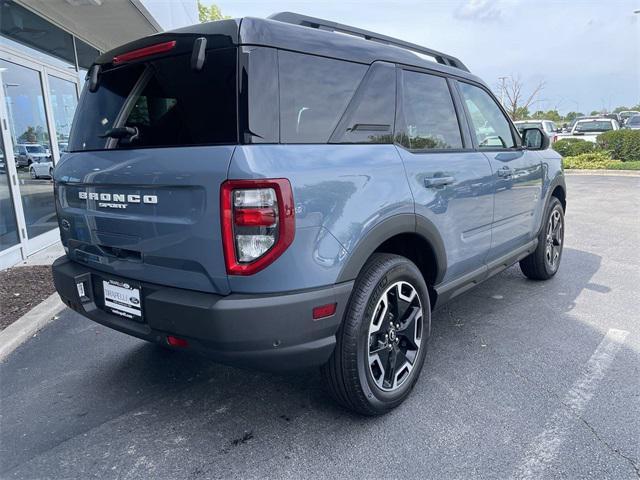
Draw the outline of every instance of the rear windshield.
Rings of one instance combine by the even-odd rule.
[[[46,153],[45,149],[43,146],[39,145],[36,145],[32,146],[27,146],[26,149],[28,153],[42,153],[42,154]]]
[[[516,123],[516,127],[520,130],[528,129],[533,128],[542,128],[543,124],[540,122],[531,122],[529,123]]]
[[[637,115],[632,117],[627,121],[628,126],[629,125],[640,125],[640,115]]]
[[[98,91],[91,93],[88,88],[84,89],[74,120],[68,147],[69,151],[103,150],[109,148],[125,149],[237,143],[236,78],[237,48],[209,50],[202,71],[193,71],[190,66],[190,54],[167,57],[148,62],[113,68],[101,73]],[[131,139],[114,140],[104,137],[111,128],[122,127],[136,127],[139,135]]]
[[[577,123],[575,129],[579,132],[599,132],[608,131],[613,129],[612,122],[610,121],[581,121]]]

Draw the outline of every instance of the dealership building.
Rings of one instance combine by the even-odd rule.
[[[129,41],[158,32],[196,23],[198,19],[197,0],[0,0],[0,207],[0,270],[14,265],[40,250],[59,241],[53,194],[53,185],[49,175],[52,168],[66,150],[72,121],[87,70],[97,55]]]

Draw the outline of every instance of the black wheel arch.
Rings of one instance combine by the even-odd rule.
[[[544,212],[546,212],[548,207],[549,203],[553,197],[558,198],[562,206],[564,211],[566,212],[567,203],[566,200],[566,185],[564,175],[559,174],[551,181],[545,195],[546,196],[544,204]],[[538,235],[544,224],[544,215],[542,215],[538,228],[537,233]]]
[[[434,224],[423,216],[412,214],[399,214],[387,218],[378,223],[363,236],[350,254],[338,277],[337,283],[352,280],[356,278],[367,261],[374,253],[379,252],[400,254],[412,260],[420,269],[429,288],[439,283],[444,276],[447,263],[443,240]]]

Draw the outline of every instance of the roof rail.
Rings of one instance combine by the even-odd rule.
[[[379,43],[395,46],[432,57],[438,63],[460,69],[469,72],[469,69],[457,58],[425,47],[384,35],[362,29],[330,21],[291,12],[280,12],[275,13],[268,17],[269,19],[291,24],[324,30],[348,34]]]

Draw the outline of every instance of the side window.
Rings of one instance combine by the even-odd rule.
[[[438,76],[410,71],[402,71],[402,95],[397,123],[399,127],[396,140],[402,145],[412,150],[447,149],[463,148],[462,138],[454,105],[446,79]]]
[[[513,148],[515,145],[510,125],[507,119],[491,96],[483,89],[467,83],[459,82],[460,90],[467,107],[469,113],[476,139],[480,148]]]
[[[368,67],[364,65],[343,61],[284,51],[278,51],[280,103],[280,142],[285,143],[326,143],[337,125]]]
[[[332,143],[393,143],[393,127],[395,115],[396,89],[396,70],[395,65],[384,63],[374,63],[356,92],[347,111],[335,131],[331,139]]]

